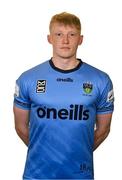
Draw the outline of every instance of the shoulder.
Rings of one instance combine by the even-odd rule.
[[[88,73],[88,77],[89,76],[96,80],[102,80],[100,81],[106,80],[110,80],[110,79],[109,75],[105,72],[91,65],[84,62],[83,61],[83,66],[86,73],[87,75]]]
[[[83,68],[80,69],[82,69],[81,72],[81,76],[83,71],[83,73],[85,81],[90,82],[92,85],[93,83],[93,85],[97,91],[97,92],[101,93],[100,92],[102,93],[105,89],[108,90],[106,89],[110,90],[113,89],[113,84],[111,79],[107,73],[95,67],[84,62],[83,63]]]
[[[19,79],[24,80],[34,79],[35,77],[46,72],[47,69],[48,71],[48,68],[49,60],[46,61],[36,66],[31,68],[32,69],[28,69],[28,70],[23,72],[19,77]]]

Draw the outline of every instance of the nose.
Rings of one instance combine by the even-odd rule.
[[[66,33],[63,37],[63,42],[64,44],[68,44],[69,42],[69,38],[67,34]]]

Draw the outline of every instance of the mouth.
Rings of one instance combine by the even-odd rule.
[[[67,50],[71,49],[68,47],[61,47],[61,49]]]

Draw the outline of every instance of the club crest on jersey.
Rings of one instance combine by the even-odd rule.
[[[93,88],[93,84],[89,83],[91,82],[85,82],[87,83],[83,83],[83,89],[86,94],[90,94],[92,92]]]
[[[46,89],[46,80],[39,80],[37,81],[36,92],[39,93],[44,93]]]

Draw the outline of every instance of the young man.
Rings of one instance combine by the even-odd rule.
[[[113,89],[111,80],[107,74],[87,64],[80,59],[76,58],[76,55],[78,46],[82,44],[83,38],[81,34],[81,26],[79,18],[72,14],[64,12],[53,16],[50,23],[50,33],[48,36],[48,42],[53,46],[53,55],[51,59],[23,73],[16,82],[16,89],[14,103],[15,127],[17,133],[24,143],[28,146],[28,150],[26,163],[23,178],[25,180],[57,179],[94,179],[93,160],[93,151],[103,142],[110,132],[110,127],[113,109]]]

